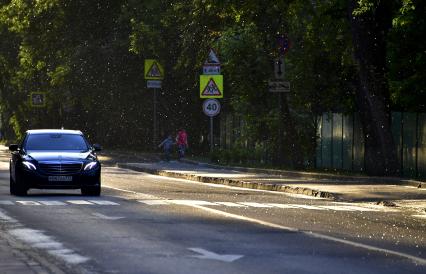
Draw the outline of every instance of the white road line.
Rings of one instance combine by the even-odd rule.
[[[370,208],[366,207],[354,206],[343,206],[346,208],[351,209],[357,211],[381,211],[378,209]]]
[[[92,215],[102,219],[109,220],[118,220],[123,218],[125,217],[113,216],[109,216],[99,213],[92,213]]]
[[[194,205],[207,205],[205,206],[218,205],[216,204],[211,202],[195,200],[168,200],[168,202],[179,205],[187,205],[191,206]]]
[[[252,207],[259,208],[272,208],[273,206],[267,204],[263,204],[254,202],[239,202],[239,204],[240,204]]]
[[[114,202],[106,200],[90,200],[88,201],[99,205],[119,205],[119,203]]]
[[[247,206],[231,202],[215,202],[216,204],[223,205],[230,207],[245,207]]]
[[[343,205],[345,206],[318,206],[324,208],[331,210],[338,211],[379,211],[381,210],[367,207],[352,206],[349,206]]]
[[[318,206],[320,207],[331,210],[338,211],[354,211],[352,210],[347,210],[349,209],[344,206]]]
[[[350,205],[330,206],[316,206],[300,204],[289,204],[267,203],[245,202],[240,202],[236,203],[232,202],[212,202],[197,200],[159,200],[155,199],[153,200],[141,200],[137,201],[148,205],[168,205],[172,204],[185,205],[198,205],[215,206],[222,205],[230,207],[243,207],[266,208],[270,208],[275,207],[285,209],[296,209],[319,210],[324,210],[347,211],[381,211],[376,208],[363,207]],[[90,202],[95,202],[94,200]]]
[[[23,205],[41,205],[41,204],[35,201],[16,201],[16,203]]]
[[[49,205],[47,206],[53,205],[55,206],[56,205],[60,206],[67,205],[66,203],[59,201],[37,201],[40,203],[44,205]]]
[[[327,210],[318,206],[314,206],[299,204],[292,204],[292,206],[296,206],[294,207],[299,208],[311,210]]]
[[[138,200],[138,202],[143,203],[147,205],[170,205],[170,203],[169,203],[165,200]]]
[[[68,200],[67,202],[72,204],[79,205],[94,205],[94,204],[88,201],[84,200]]]
[[[271,203],[267,203],[268,205],[272,205],[271,206],[280,208],[285,209],[296,209],[299,208],[294,205],[290,204],[285,204]]]
[[[0,205],[15,205],[12,201],[6,200],[0,200]]]
[[[252,218],[242,216],[202,206],[194,205],[192,206],[218,215],[226,216],[225,217],[237,219],[250,222],[259,224],[270,227],[292,232],[298,232],[314,238],[322,239],[340,243],[355,247],[383,253],[397,256],[409,259],[418,264],[426,265],[426,259],[414,256],[404,253],[395,251],[364,244],[342,239],[336,237],[324,235],[319,233],[304,231],[297,229],[276,224]]]
[[[419,218],[426,219],[426,214],[418,214],[416,215],[412,215],[412,217],[414,217]]]
[[[299,232],[314,238],[322,239],[340,243],[351,246],[355,247],[397,256],[408,259],[414,262],[419,264],[426,265],[426,259],[414,256],[404,253],[386,249],[364,244],[342,239],[336,237],[324,235],[319,233],[301,231],[298,229],[284,226],[252,218],[250,218],[226,212],[211,208],[198,205],[190,205],[193,207],[209,212],[231,218],[245,221],[263,225],[265,226],[279,229],[292,232]],[[135,194],[145,194],[133,191],[123,190],[126,192],[131,192]],[[154,197],[159,200],[162,198],[156,197],[152,195],[148,196]]]
[[[187,248],[190,250],[194,252],[199,254],[200,255],[196,255],[190,256],[201,259],[217,260],[219,261],[231,263],[243,257],[244,257],[244,255],[224,254],[220,254],[206,250],[207,249],[197,248]]]

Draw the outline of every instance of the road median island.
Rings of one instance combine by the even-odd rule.
[[[405,186],[409,186],[426,189],[426,182],[416,180],[397,177],[380,177],[374,176],[352,175],[346,175],[326,173],[313,172],[301,171],[294,171],[274,169],[256,168],[249,167],[229,166],[225,166],[214,164],[206,163],[202,163],[184,158],[183,162],[188,164],[199,165],[210,168],[221,169],[227,169],[244,172],[257,173],[262,173],[270,175],[275,175],[280,176],[302,178],[308,177],[317,179],[351,181],[356,182],[360,182],[380,184],[393,184]]]
[[[160,168],[151,167],[148,165],[144,165],[136,163],[117,163],[118,168],[119,167],[161,176],[183,179],[205,183],[219,184],[236,187],[261,190],[274,191],[295,194],[299,194],[322,198],[333,200],[339,200],[336,193],[333,193],[305,187],[296,187],[280,184],[253,182],[243,180],[224,178],[212,176],[200,175],[179,171],[171,171]]]

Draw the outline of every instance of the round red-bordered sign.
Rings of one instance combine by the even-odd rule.
[[[282,55],[286,54],[290,48],[291,47],[291,43],[287,35],[284,34],[277,37],[277,42],[279,54]]]
[[[208,99],[203,102],[203,113],[210,117],[213,117],[219,114],[221,109],[221,107],[220,102],[216,99]]]

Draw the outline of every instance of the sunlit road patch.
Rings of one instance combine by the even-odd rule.
[[[186,205],[191,206],[195,205],[206,206],[212,206],[219,207],[217,206],[228,207],[237,207],[260,208],[268,208],[297,210],[304,209],[302,210],[335,211],[372,211],[376,212],[383,211],[389,211],[389,209],[381,207],[376,207],[351,205],[343,204],[341,205],[323,206],[306,205],[302,204],[290,204],[268,203],[242,202],[230,202],[218,201],[210,202],[212,201],[192,200],[171,200],[160,199],[156,200],[138,200],[138,202],[151,206],[155,206]]]

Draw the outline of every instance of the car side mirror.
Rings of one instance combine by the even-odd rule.
[[[13,152],[18,151],[19,147],[19,145],[17,144],[13,144],[9,145],[9,150]]]
[[[101,145],[97,144],[93,144],[93,146],[92,146],[95,152],[96,151],[101,151],[102,149]]]

